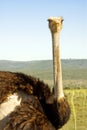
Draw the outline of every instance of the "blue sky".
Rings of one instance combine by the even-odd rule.
[[[51,16],[62,16],[64,19],[63,28],[61,32],[60,42],[61,48],[61,57],[62,59],[66,58],[70,58],[83,59],[83,58],[87,59],[87,0],[0,0],[0,60],[7,60],[24,61],[39,60],[52,59],[52,43],[50,29],[49,31],[47,19]]]

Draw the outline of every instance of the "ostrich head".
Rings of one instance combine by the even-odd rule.
[[[49,21],[49,26],[50,30],[54,33],[61,30],[62,28],[62,22],[65,20],[61,17],[51,17],[47,20]]]
[[[62,70],[61,66],[60,53],[60,46],[59,42],[60,38],[60,32],[62,28],[63,18],[61,17],[51,17],[48,19],[49,25],[49,27],[52,35],[52,39],[53,53],[53,65],[54,81],[54,101],[51,100],[51,102],[48,102],[48,111],[47,109],[48,116],[50,120],[55,127],[56,129],[57,127],[57,129],[62,127],[68,120],[70,116],[70,108],[66,99],[64,96],[63,90],[62,77]]]

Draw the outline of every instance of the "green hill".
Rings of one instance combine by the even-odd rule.
[[[52,70],[53,72],[52,60],[48,60],[36,61],[24,61],[26,62],[13,61],[1,60],[0,63],[0,70],[9,71],[17,72],[21,72],[32,75],[39,77],[43,79],[52,79]],[[63,75],[63,79],[87,79],[87,60],[62,60]]]

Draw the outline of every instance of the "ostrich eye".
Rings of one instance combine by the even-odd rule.
[[[62,18],[61,23],[63,23],[64,19],[63,20]]]

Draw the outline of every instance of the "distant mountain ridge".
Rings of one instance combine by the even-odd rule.
[[[43,79],[52,79],[53,75],[53,65],[52,60],[48,60],[32,61],[14,61],[4,60],[0,60],[0,70],[2,71],[6,71],[21,72],[31,75],[33,75],[39,77]],[[83,79],[87,79],[87,59],[80,59],[82,60],[76,59],[63,59],[62,62],[63,73],[63,77],[64,79],[68,79],[69,77],[69,79],[73,78],[78,79],[76,78]]]

